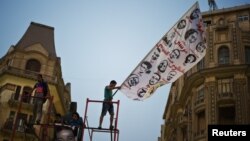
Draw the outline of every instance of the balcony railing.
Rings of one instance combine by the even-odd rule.
[[[31,129],[26,126],[28,125],[25,125],[23,120],[19,120],[19,125],[18,123],[16,127],[16,131],[17,131],[21,133],[35,134],[33,133],[35,132]],[[2,128],[4,131],[11,133],[14,128],[13,129],[14,125],[14,119],[12,118],[8,118],[5,122]]]
[[[232,98],[233,98],[233,93],[231,92],[226,92],[222,93],[219,93],[218,96],[219,99]]]
[[[4,129],[8,130],[12,130],[13,128],[14,119],[12,118],[8,118],[5,122],[3,128]]]
[[[23,108],[31,110],[33,107],[34,102],[33,102],[34,100],[32,99],[35,99],[30,96],[23,96],[22,98],[21,94],[18,98],[16,98],[14,93],[13,93],[10,98],[8,102],[11,107],[16,106],[14,107],[18,107],[20,103],[21,102],[22,102]]]
[[[182,124],[187,124],[188,122],[188,117],[186,116],[181,116],[179,119],[179,123]]]
[[[195,103],[193,104],[196,106],[204,103],[204,98],[200,99],[196,99]]]
[[[197,139],[204,138],[205,136],[205,129],[202,129],[194,133],[194,138]]]
[[[38,72],[37,72],[26,70],[21,69],[9,66],[5,65],[7,66],[2,67],[0,70],[0,74],[7,72],[13,74],[17,75],[21,75],[21,76],[30,78],[35,79],[37,79]],[[57,81],[57,78],[52,76],[44,75],[43,74],[44,79],[49,82],[54,83],[58,82]]]

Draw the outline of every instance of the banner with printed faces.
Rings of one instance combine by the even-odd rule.
[[[125,94],[129,98],[140,101],[150,97],[155,91],[159,87],[166,84],[173,82],[199,62],[205,55],[207,46],[206,43],[205,31],[203,26],[203,22],[200,9],[197,1],[180,19],[160,40],[145,57],[134,70],[121,85],[121,92]]]

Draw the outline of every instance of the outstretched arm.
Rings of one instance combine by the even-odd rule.
[[[110,90],[116,89],[120,89],[122,87],[120,86],[114,87],[110,86],[106,87]]]
[[[122,86],[118,86],[113,89],[118,89],[118,91],[121,87]]]

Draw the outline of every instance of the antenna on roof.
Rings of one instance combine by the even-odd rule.
[[[213,11],[218,9],[217,5],[215,1],[216,0],[208,0],[209,8],[210,11]]]

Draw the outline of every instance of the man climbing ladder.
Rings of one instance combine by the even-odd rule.
[[[105,87],[104,92],[104,101],[103,103],[101,115],[100,114],[99,127],[97,128],[101,129],[102,127],[102,125],[103,119],[107,112],[108,111],[110,115],[110,127],[108,127],[112,130],[114,128],[112,124],[113,122],[114,113],[114,109],[112,101],[113,97],[113,93],[112,90],[115,89],[119,89],[122,87],[118,86],[116,87],[117,82],[115,80],[111,80],[109,85]]]

